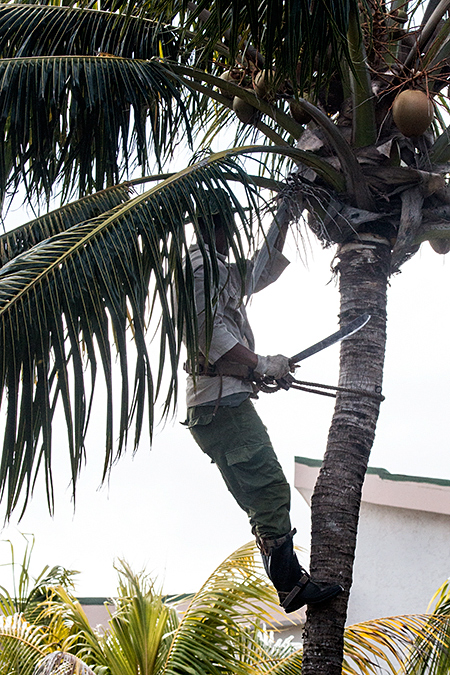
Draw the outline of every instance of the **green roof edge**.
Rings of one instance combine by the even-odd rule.
[[[385,469],[374,467],[368,467],[367,472],[369,474],[373,474],[378,475],[381,479],[402,482],[425,483],[442,486],[450,486],[450,480],[435,478],[396,474],[391,473]],[[296,456],[294,461],[297,463],[313,467],[320,467],[323,460]]]
[[[103,596],[97,596],[99,597],[92,596],[94,597],[77,597],[78,602],[82,605],[87,606],[98,606],[106,604],[110,605],[114,605],[115,596],[111,596],[107,597]],[[172,601],[181,601],[191,597],[195,594],[189,593],[183,593],[181,594],[171,594],[163,595],[163,600]]]

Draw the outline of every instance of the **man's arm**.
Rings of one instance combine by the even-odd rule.
[[[279,232],[274,244],[274,248],[278,250],[281,254],[282,253],[285,242],[287,232],[289,224],[289,220],[283,220],[279,227]]]
[[[250,350],[240,343],[238,343],[225,353],[221,358],[223,360],[248,366],[253,370],[260,375],[267,375],[278,380],[287,376],[291,369],[289,358],[279,354],[274,356],[260,356]]]
[[[246,282],[246,293],[248,300],[253,293],[260,291],[278,279],[281,274],[289,263],[282,253],[290,220],[290,212],[286,204],[280,204],[277,213],[277,217],[272,224],[267,234],[267,238],[251,263],[251,273],[249,273]]]
[[[220,357],[225,360],[230,362],[237,363],[248,366],[252,369],[256,368],[258,360],[257,354],[253,352],[240,343],[236,343],[233,347]]]

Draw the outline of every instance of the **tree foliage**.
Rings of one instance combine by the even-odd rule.
[[[136,449],[146,415],[151,435],[156,397],[162,391],[164,362],[171,364],[163,408],[167,412],[176,399],[181,338],[184,331],[190,360],[197,352],[191,269],[181,266],[198,215],[210,218],[206,195],[217,187],[226,187],[233,200],[220,206],[228,218],[234,256],[240,265],[253,240],[257,184],[278,188],[273,179],[249,178],[231,153],[202,158],[176,177],[157,181],[157,185],[130,199],[132,183],[117,183],[136,166],[145,174],[154,160],[161,166],[175,154],[181,142],[194,145],[220,94],[215,87],[226,62],[251,47],[275,58],[284,72],[291,67],[285,48],[288,42],[291,56],[307,48],[310,60],[322,49],[324,35],[336,35],[346,24],[346,10],[332,21],[325,4],[319,3],[311,16],[301,15],[307,22],[293,42],[270,32],[259,35],[254,19],[256,6],[237,4],[219,24],[228,37],[215,37],[216,20],[202,11],[173,3],[145,2],[98,6],[6,3],[0,8],[0,199],[7,205],[21,187],[30,204],[59,193],[64,206],[4,235],[1,242],[0,340],[3,357],[0,380],[6,403],[0,489],[8,516],[19,503],[25,506],[40,470],[46,479],[49,509],[53,510],[52,427],[59,400],[67,425],[70,472],[74,489],[85,451],[85,439],[100,365],[106,389],[105,454],[104,476],[125,447],[131,426]],[[278,156],[300,160],[339,185],[338,172],[312,154],[295,150],[275,130],[273,120],[268,137],[282,144]],[[114,403],[111,340],[116,344],[121,384],[120,402]],[[159,337],[156,366],[152,365],[145,336],[149,330]],[[302,131],[292,118],[279,111],[287,133]],[[324,28],[307,40],[310,21]],[[231,180],[248,186],[236,197]],[[203,76],[213,78],[205,83],[212,98],[205,97]],[[67,205],[66,201],[75,191],[80,199]],[[214,298],[212,293],[208,323],[210,328]],[[276,8],[268,4],[265,10],[271,17]],[[126,355],[134,348],[133,367]],[[212,279],[218,272],[212,259]]]
[[[108,625],[97,627],[91,626],[70,584],[59,584],[56,577],[47,585],[45,594],[36,606],[39,611],[32,614],[7,610],[0,622],[0,674],[68,675],[72,673],[103,675],[162,675],[186,673],[223,673],[229,675],[295,675],[301,666],[302,651],[290,638],[283,640],[276,638],[279,611],[273,589],[269,587],[260,562],[255,559],[255,546],[250,544],[241,548],[219,565],[196,594],[191,596],[166,597],[146,573],[135,573],[124,560],[117,565],[119,582],[116,596],[110,601]],[[445,672],[449,642],[448,584],[446,582],[436,593],[432,611],[428,614],[384,618],[350,626],[346,631],[344,675],[409,672],[439,675]],[[21,577],[30,577],[31,550],[28,546],[18,572]]]

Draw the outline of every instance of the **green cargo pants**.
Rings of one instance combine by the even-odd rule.
[[[219,406],[214,414],[214,406],[189,407],[186,423],[198,445],[217,465],[228,488],[241,508],[247,513],[254,534],[264,538],[276,538],[291,531],[290,514],[290,488],[274,451],[266,429],[256,411],[251,401],[247,399],[237,407]]]

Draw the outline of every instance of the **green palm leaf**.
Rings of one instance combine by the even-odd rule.
[[[108,625],[105,631],[92,628],[80,604],[62,588],[56,589],[58,603],[54,605],[49,603],[46,614],[50,616],[57,613],[70,627],[72,637],[71,644],[67,641],[65,648],[92,667],[103,668],[112,675],[150,675],[159,671],[158,665],[168,649],[172,635],[178,624],[177,614],[173,606],[168,603],[162,594],[157,592],[145,574],[134,574],[126,562],[121,561],[118,569],[120,580],[118,595],[114,600],[115,611],[111,613]]]
[[[64,196],[79,180],[79,191],[81,195],[118,182],[122,171],[134,160],[144,169],[148,164],[147,133],[151,138],[157,160],[162,161],[163,154],[171,151],[176,143],[177,134],[184,128],[190,141],[190,125],[180,93],[173,80],[157,61],[142,61],[112,57],[53,56],[48,57],[4,59],[0,61],[0,199],[4,195],[9,174],[15,182],[23,176],[29,195],[41,191],[48,196],[56,183],[62,182]]]
[[[170,26],[163,25],[156,21],[134,16],[121,15],[86,8],[62,6],[48,6],[40,4],[6,4],[0,7],[0,54],[1,58],[67,55],[92,56],[102,53],[125,58],[148,59],[155,57],[177,58],[179,51],[179,37],[176,30]]]
[[[340,58],[346,49],[345,36],[347,32],[350,7],[354,7],[358,12],[358,4],[352,0],[337,1],[330,3],[325,0],[311,3],[306,0],[291,1],[275,0],[266,0],[259,2],[252,0],[220,0],[212,5],[205,0],[201,0],[197,5],[197,10],[192,14],[195,18],[204,16],[204,10],[209,10],[207,20],[203,22],[194,45],[201,46],[201,55],[213,53],[217,44],[226,35],[231,60],[234,60],[239,51],[246,50],[246,54],[250,59],[248,45],[252,45],[256,54],[261,54],[267,67],[275,66],[279,80],[287,77],[296,86],[298,81],[301,89],[310,87],[313,73],[317,71],[317,59],[328,52],[332,54],[334,69],[340,70]],[[254,57],[257,62],[261,68],[261,61]],[[208,40],[206,48],[204,40]],[[331,44],[333,49],[327,50]],[[184,2],[186,8],[189,2]]]
[[[379,673],[381,669],[394,675],[401,671],[417,675],[439,675],[448,672],[448,653],[449,645],[448,636],[450,617],[447,612],[446,616],[430,615],[411,615],[383,618],[365,622],[348,627],[345,632],[345,658],[343,672],[349,675]],[[438,662],[447,668],[440,670],[435,666]]]
[[[121,562],[119,573],[121,577],[120,595],[117,604],[117,610],[110,619],[108,639],[102,641],[101,645],[104,658],[104,663],[108,665],[112,675],[151,675],[158,672],[163,658],[169,649],[170,642],[179,622],[175,609],[168,604],[160,593],[156,592],[152,584],[148,585],[147,580],[141,575],[135,575],[125,562]]]
[[[253,542],[239,549],[220,565],[190,602],[187,608],[176,606],[187,599],[167,598],[160,593],[146,574],[134,574],[128,564],[121,561],[118,569],[120,580],[115,606],[105,630],[92,629],[80,605],[63,589],[59,589],[60,601],[54,605],[48,604],[48,613],[57,612],[71,628],[72,646],[67,643],[65,650],[73,653],[98,672],[107,672],[113,675],[147,675],[177,673],[250,673],[265,672],[287,655],[291,647],[275,647],[262,639],[263,622],[273,624],[273,613],[276,594],[268,584],[261,564],[255,561],[255,546]]]
[[[15,507],[22,488],[26,500],[41,463],[45,474],[50,509],[52,505],[52,473],[51,468],[52,422],[57,402],[60,397],[66,420],[72,481],[74,488],[84,453],[84,442],[97,375],[97,361],[101,361],[106,389],[105,475],[114,459],[113,438],[118,435],[116,458],[126,446],[130,424],[134,422],[134,447],[138,445],[147,404],[150,433],[153,425],[153,407],[162,385],[162,366],[168,356],[171,368],[165,400],[165,411],[169,409],[177,394],[177,375],[183,329],[190,359],[198,353],[196,320],[193,308],[193,271],[182,263],[189,244],[185,228],[185,217],[196,225],[197,214],[202,212],[207,220],[211,218],[205,190],[219,186],[226,187],[222,172],[245,182],[245,174],[224,152],[185,170],[126,203],[96,218],[77,225],[36,245],[29,251],[15,258],[0,270],[0,344],[3,357],[0,363],[0,382],[7,399],[3,456],[0,468],[0,490],[7,493],[7,513]],[[234,255],[243,272],[244,247],[235,225],[230,202],[222,202],[221,209],[229,225]],[[112,374],[111,331],[118,350],[122,389],[118,414],[114,415]],[[159,335],[159,349],[155,348],[158,365],[154,373],[144,335],[149,327]],[[246,239],[251,240],[250,223],[238,199],[232,194],[233,206],[241,218]],[[134,385],[130,394],[128,356],[129,349],[135,350]],[[210,334],[214,299],[212,288],[208,297],[207,330]],[[211,281],[217,280],[217,264],[211,256]],[[86,383],[85,355],[90,365],[90,382]]]
[[[88,666],[106,666],[102,645],[104,635],[103,631],[100,632],[91,626],[87,617],[79,601],[65,588],[61,586],[54,586],[53,593],[41,615],[50,623],[50,627],[54,626],[58,629],[62,625],[66,630],[66,634],[61,635],[57,644],[58,648],[63,650],[64,655],[69,654],[79,659],[84,659]],[[43,666],[49,662],[44,658]]]
[[[39,217],[0,236],[0,266],[2,266],[17,256],[46,239],[68,229],[74,225],[97,216],[128,200],[132,187],[130,183],[124,183],[93,194]]]
[[[302,649],[294,650],[291,646],[287,655],[282,655],[282,658],[275,659],[275,664],[271,659],[266,663],[262,663],[258,671],[263,673],[266,675],[297,675],[301,673],[302,655]]]
[[[301,89],[315,68],[314,57],[330,42],[341,41],[348,24],[349,9],[354,0],[333,3],[332,14],[327,2],[286,4],[270,1],[258,6],[249,1],[238,8],[217,3],[206,23],[197,11],[191,15],[177,2],[114,3],[114,13],[77,7],[9,3],[0,8],[0,54],[4,57],[0,64],[0,201],[4,196],[6,188],[22,179],[27,188],[28,196],[48,196],[58,183],[62,183],[64,197],[77,183],[80,196],[116,183],[133,162],[146,171],[148,163],[147,135],[151,136],[153,150],[159,163],[172,153],[184,130],[190,143],[191,123],[195,123],[196,114],[187,112],[179,90],[190,85],[170,76],[156,59],[161,57],[175,64],[198,62],[203,70],[220,72],[226,62],[233,64],[237,35],[249,37],[270,63],[275,58],[280,80],[289,75],[295,90],[297,79],[297,62],[301,55]],[[273,140],[279,138],[272,121],[268,127],[259,122],[259,128]],[[154,21],[155,16],[172,19],[176,28]],[[267,19],[269,23],[263,36],[253,32]],[[226,61],[219,64],[214,56],[205,47],[206,43]],[[285,128],[298,127],[289,117],[285,116]],[[227,36],[228,47],[221,40],[228,26],[231,31]],[[280,17],[290,16],[280,31]],[[338,48],[332,52],[340,62]],[[197,105],[197,96],[194,92],[194,110]],[[283,112],[274,110],[281,120]],[[194,39],[188,29],[194,27]]]
[[[40,617],[46,625],[32,627],[17,614],[0,621],[0,673],[19,675],[32,672],[36,675],[79,672],[88,675],[93,672],[115,675],[150,675],[226,673],[253,675],[296,675],[301,671],[302,650],[295,650],[290,641],[274,642],[269,639],[266,626],[271,630],[276,626],[277,598],[273,588],[267,582],[255,545],[251,542],[237,550],[216,569],[198,592],[190,600],[164,597],[147,574],[133,572],[127,563],[120,561],[118,591],[108,625],[100,630],[92,628],[79,602],[64,587],[55,587]],[[342,671],[344,675],[373,675],[404,672],[416,675],[442,675],[448,673],[449,585],[448,580],[437,592],[430,604],[434,606],[432,614],[387,617],[349,626],[345,632],[345,658]],[[56,643],[61,651],[48,653]],[[20,664],[21,670],[15,670],[15,664]]]
[[[430,602],[428,610],[433,612],[427,618],[422,633],[417,636],[407,664],[408,672],[414,675],[444,675],[450,671],[450,583],[448,578],[436,592]]]
[[[0,586],[0,612],[5,616],[19,615],[30,624],[49,624],[42,616],[45,604],[51,594],[51,588],[57,585],[67,589],[74,586],[72,577],[77,573],[56,565],[51,570],[48,565],[43,568],[38,576],[34,578],[30,576],[30,564],[34,543],[34,537],[30,542],[24,534],[26,545],[21,562],[16,562],[14,548],[11,542],[3,542],[9,543],[11,551],[11,559],[12,595],[6,587]],[[49,637],[50,630],[47,625],[46,642],[53,641]]]

